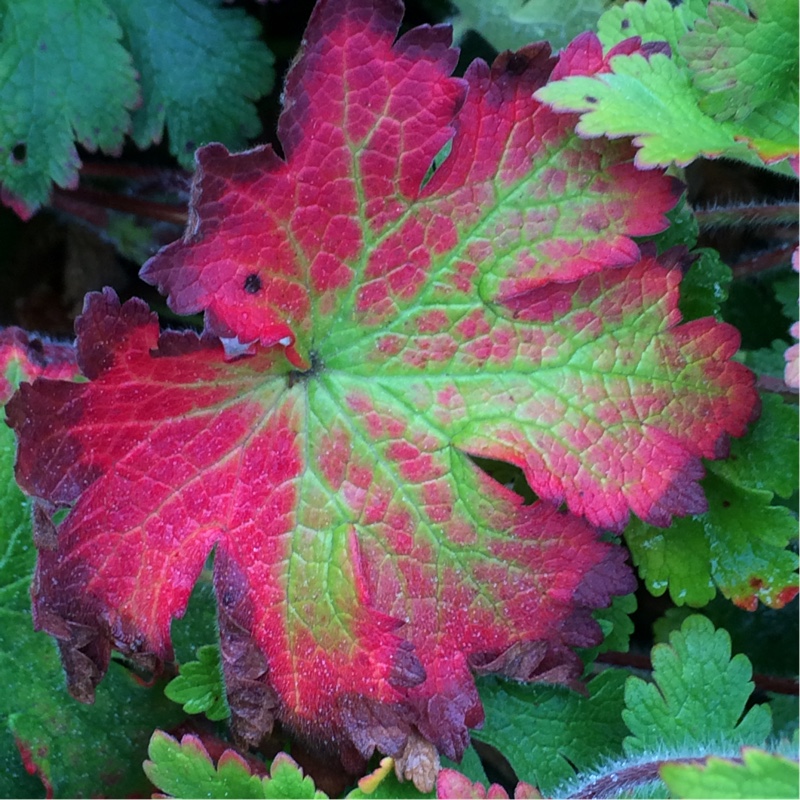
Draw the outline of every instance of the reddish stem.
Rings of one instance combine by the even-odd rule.
[[[705,758],[673,758],[640,764],[618,770],[602,777],[589,784],[582,786],[577,794],[571,794],[569,798],[597,798],[617,796],[624,788],[632,788],[660,778],[659,770],[663,765],[676,763],[687,764],[701,764],[705,763]]]
[[[653,667],[650,657],[642,654],[615,652],[600,653],[597,657],[598,662],[648,671],[652,671]],[[800,687],[796,679],[785,678],[755,673],[752,680],[759,689],[780,694],[795,695],[800,694]]]
[[[115,194],[107,191],[79,186],[78,188],[68,191],[58,188],[54,189],[54,199],[57,203],[58,198],[64,196],[92,205],[167,222],[185,225],[188,218],[186,209],[182,206],[166,203],[146,200],[131,196]]]

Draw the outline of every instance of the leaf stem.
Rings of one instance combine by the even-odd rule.
[[[185,225],[188,218],[185,206],[147,200],[131,196],[117,194],[103,190],[79,186],[73,190],[67,190],[55,188],[53,195],[53,205],[57,207],[59,199],[75,200],[92,205],[167,222]]]
[[[694,209],[695,216],[701,229],[706,230],[710,229],[768,225],[789,227],[797,225],[800,206],[797,202],[790,201],[764,204],[756,203],[735,203]]]
[[[656,780],[660,779],[659,769],[666,763],[700,764],[705,762],[705,758],[670,758],[638,764],[613,771],[606,774],[588,784],[583,785],[574,793],[567,797],[572,798],[595,798],[619,796],[619,792],[626,787],[631,788]]]

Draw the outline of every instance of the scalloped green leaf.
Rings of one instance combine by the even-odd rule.
[[[242,9],[226,7],[218,0],[106,0],[122,24],[125,45],[131,52],[139,77],[143,98],[143,104],[132,113],[132,136],[137,145],[143,148],[160,141],[165,130],[168,134],[170,151],[186,169],[193,169],[196,148],[208,142],[221,142],[237,150],[262,131],[254,101],[271,91],[274,82],[273,55],[260,39],[260,25]]]
[[[508,760],[520,780],[535,785],[546,795],[561,784],[575,777],[575,769],[583,771],[596,766],[606,758],[621,755],[626,729],[620,715],[624,706],[623,696],[626,674],[620,671],[608,670],[599,674],[587,684],[588,696],[582,695],[563,688],[538,685],[522,685],[492,678],[479,681],[479,690],[486,712],[486,722],[483,728],[472,733],[473,737],[497,748]]]
[[[219,648],[215,645],[206,645],[197,650],[198,661],[187,662],[180,667],[180,674],[165,687],[165,694],[172,701],[183,705],[184,711],[191,714],[205,713],[208,718],[215,721],[226,719],[230,713],[226,703]]]
[[[730,638],[725,630],[716,630],[708,619],[697,614],[685,619],[680,631],[671,634],[669,645],[659,644],[652,649],[653,683],[632,675],[625,683],[625,710],[621,713],[632,734],[624,739],[624,750],[630,757],[654,750],[700,748],[705,751],[715,742],[761,745],[771,732],[771,715],[767,705],[758,705],[743,713],[754,686],[750,679],[752,672],[749,660],[743,655],[731,656]]]
[[[75,142],[92,151],[118,152],[130,125],[130,111],[138,103],[139,91],[131,58],[120,42],[122,30],[103,0],[0,0],[0,199],[25,219],[49,198],[52,183],[67,188],[75,187],[80,160]]]
[[[144,771],[153,784],[169,797],[244,798],[266,798],[270,800],[282,798],[302,800],[324,800],[328,795],[316,789],[312,779],[304,775],[297,763],[284,753],[279,753],[271,763],[268,776],[253,775],[249,764],[234,750],[226,750],[215,765],[200,739],[192,735],[183,736],[180,742],[162,731],[156,731],[152,736],[148,750],[149,758],[144,764]]]
[[[769,165],[798,154],[798,95],[795,78],[797,67],[797,5],[790,0],[781,0],[767,9],[761,0],[750,0],[749,5],[695,2],[672,5],[666,0],[649,0],[644,5],[632,2],[608,11],[598,22],[599,40],[590,35],[577,38],[564,52],[561,80],[539,90],[535,96],[559,111],[581,113],[576,130],[584,136],[631,136],[640,148],[636,163],[642,167],[671,164],[685,165],[701,156],[735,158],[752,164]],[[629,45],[629,37],[639,36],[646,44],[635,48]],[[667,42],[667,54],[652,47],[655,42]]]

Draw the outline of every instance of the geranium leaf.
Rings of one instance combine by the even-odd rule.
[[[90,150],[119,151],[130,124],[130,111],[140,99],[134,67],[120,41],[122,30],[102,0],[32,0],[24,3],[2,0],[0,7],[0,74],[4,75],[0,89],[0,198],[26,219],[49,197],[52,182],[63,187],[75,187],[80,162],[74,139]]]
[[[180,669],[180,674],[166,686],[165,693],[168,698],[183,705],[184,711],[191,714],[204,713],[210,720],[222,720],[228,717],[229,713],[225,699],[225,692],[221,669],[220,653],[217,646],[206,645],[197,650],[198,661],[184,663]]]
[[[694,615],[684,621],[680,631],[671,634],[669,645],[658,644],[652,649],[653,684],[635,676],[628,677],[625,688],[625,710],[622,715],[633,735],[625,738],[624,747],[627,755],[636,755],[655,749],[707,748],[712,741],[761,745],[771,731],[771,717],[767,705],[754,706],[744,713],[746,704],[755,686],[750,680],[752,672],[749,660],[741,654],[731,658],[730,638],[725,630],[716,630],[706,617]]]
[[[753,748],[743,748],[741,762],[711,756],[703,763],[686,764],[672,763],[662,766],[660,773],[672,796],[682,798],[723,798],[734,800],[756,797],[769,798],[795,798],[800,787],[800,772],[796,760]]]
[[[315,788],[313,780],[304,775],[294,760],[284,753],[279,753],[272,761],[268,776],[253,775],[249,764],[235,750],[225,750],[215,766],[200,739],[192,735],[185,735],[180,742],[162,731],[155,731],[149,745],[149,760],[144,763],[144,771],[153,784],[168,796],[177,797],[237,798],[288,798],[299,800],[324,800],[328,796]]]
[[[695,86],[705,93],[701,101],[702,110],[719,120],[744,119],[761,106],[780,104],[796,109],[798,98],[796,67],[798,60],[798,6],[794,0],[747,0],[747,8],[741,9],[716,0],[707,5],[708,18],[696,21],[693,28],[679,43],[679,51],[691,69]]]
[[[764,166],[797,155],[798,95],[795,78],[797,59],[797,4],[787,0],[772,4],[751,0],[752,17],[740,2],[737,8],[718,2],[670,4],[667,0],[649,0],[644,5],[632,2],[609,10],[598,22],[599,38],[590,32],[575,39],[563,53],[557,76],[562,79],[538,91],[536,96],[559,110],[582,114],[577,130],[586,136],[634,136],[638,146],[637,163],[645,167],[675,163],[684,166],[698,157],[729,157]]]
[[[170,621],[180,614],[212,547],[224,677],[235,733],[256,744],[277,717],[290,730],[359,771],[376,748],[396,759],[400,773],[431,790],[440,754],[458,760],[484,713],[470,672],[573,683],[583,670],[574,648],[598,645],[601,633],[590,612],[635,587],[620,547],[602,541],[591,524],[620,530],[631,511],[657,525],[704,509],[700,458],[722,456],[726,436],[742,434],[757,405],[752,373],[729,359],[739,344],[735,330],[710,318],[680,324],[676,295],[688,258],[683,250],[641,251],[629,237],[658,233],[677,197],[673,182],[659,172],[637,173],[627,143],[585,142],[571,132],[571,123],[531,99],[555,63],[543,45],[500,56],[492,67],[476,61],[462,81],[448,77],[456,61],[446,28],[419,28],[395,41],[402,10],[399,3],[331,0],[317,6],[287,84],[279,131],[286,162],[267,147],[232,156],[218,144],[200,150],[188,235],[146,264],[143,274],[166,290],[176,312],[205,311],[205,334],[163,332],[142,302],[120,303],[111,291],[89,297],[77,325],[80,362],[89,384],[25,384],[9,405],[9,418],[19,437],[18,480],[31,494],[70,512],[59,527],[57,547],[40,549],[34,598],[37,625],[57,637],[74,695],[89,700],[115,646],[146,665],[171,657]],[[478,468],[468,455],[517,464],[541,500],[529,506]],[[452,150],[431,176],[428,169],[452,138]]]
[[[258,23],[241,9],[223,8],[218,0],[143,0],[132,4],[123,0],[105,0],[122,25],[124,32],[123,44],[130,50],[140,80],[143,102],[132,114],[132,138],[142,149],[161,140],[165,127],[168,132],[170,150],[187,169],[193,166],[195,148],[210,141],[220,141],[232,148],[242,147],[262,130],[253,102],[271,90],[273,81],[272,54],[260,40]]]
[[[608,670],[594,677],[587,685],[588,695],[584,696],[560,687],[524,686],[495,679],[485,679],[478,685],[487,715],[485,726],[472,734],[475,738],[493,745],[506,757],[519,778],[536,786],[547,795],[566,782],[574,779],[576,769],[582,772],[598,766],[604,759],[621,755],[626,729],[621,717],[624,706],[623,694],[626,675],[620,671]]]

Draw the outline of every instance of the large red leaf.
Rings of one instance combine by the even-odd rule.
[[[232,156],[216,144],[199,151],[190,225],[184,240],[165,249],[144,268],[180,312],[206,310],[207,334],[159,334],[157,321],[138,300],[121,306],[111,292],[90,296],[77,326],[80,364],[89,384],[40,381],[23,387],[7,408],[19,437],[18,480],[28,492],[70,512],[40,552],[34,592],[36,623],[58,638],[73,694],[88,700],[114,646],[147,662],[171,657],[169,629],[213,547],[224,668],[235,729],[245,739],[256,742],[275,718],[354,767],[376,748],[409,761],[425,750],[423,739],[455,758],[483,716],[470,671],[569,682],[581,671],[572,647],[594,643],[600,635],[589,611],[634,588],[620,548],[601,542],[589,523],[619,530],[631,510],[654,524],[703,509],[700,457],[719,457],[727,434],[741,434],[756,404],[751,373],[729,359],[739,343],[734,329],[710,319],[680,325],[676,299],[686,254],[642,255],[629,237],[662,229],[676,189],[660,172],[636,173],[628,144],[578,140],[566,117],[554,115],[531,99],[554,65],[543,45],[500,57],[491,70],[479,61],[462,82],[448,77],[455,60],[445,28],[418,28],[393,43],[402,10],[398,3],[334,0],[318,4],[287,85],[280,131],[286,161],[266,147]],[[542,499],[567,505],[572,514],[543,501],[529,506],[476,468],[467,453],[516,463]],[[252,344],[246,357],[230,360],[216,335]],[[430,164],[453,134],[452,152],[428,181]]]

